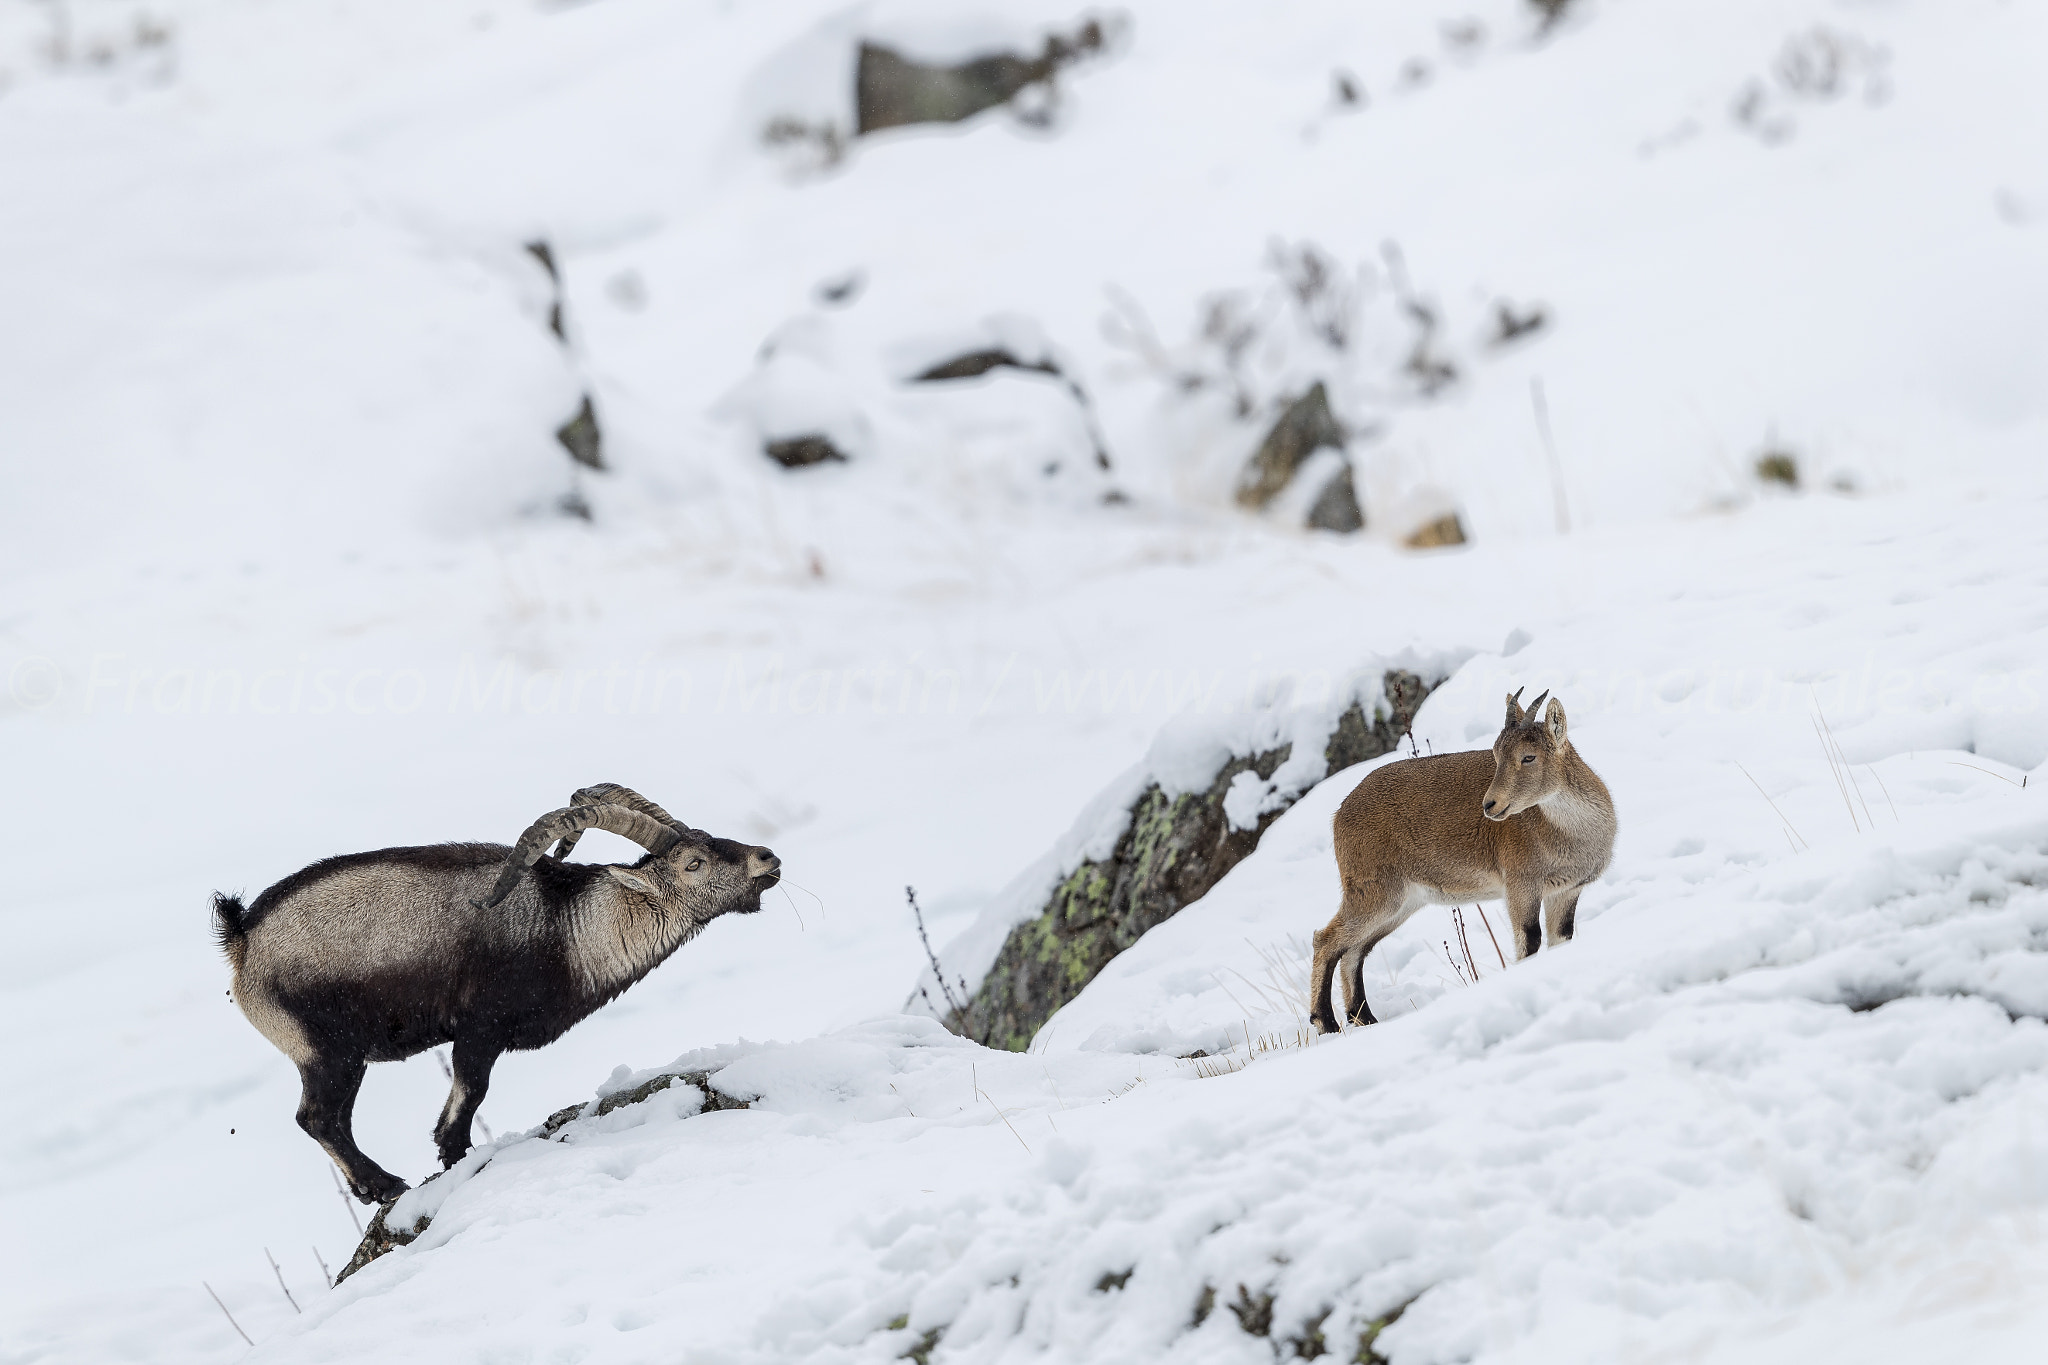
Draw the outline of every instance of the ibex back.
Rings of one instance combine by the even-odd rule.
[[[1546,926],[1553,944],[1571,939],[1580,891],[1607,868],[1618,826],[1609,790],[1568,740],[1564,708],[1553,698],[1542,715],[1543,695],[1525,712],[1517,694],[1508,697],[1505,726],[1491,749],[1409,759],[1375,769],[1347,797],[1334,817],[1334,843],[1344,900],[1336,916],[1314,936],[1313,1019],[1321,1033],[1340,1029],[1332,1007],[1332,976],[1342,963],[1347,1017],[1356,1024],[1376,1023],[1364,995],[1362,965],[1367,953],[1422,906],[1506,899],[1517,961],[1539,950]]]

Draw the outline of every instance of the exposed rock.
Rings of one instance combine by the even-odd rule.
[[[955,122],[1008,102],[1030,86],[1049,84],[1059,69],[1105,46],[1105,34],[1100,22],[1088,20],[1071,36],[1052,34],[1037,57],[1028,58],[1009,53],[988,54],[957,65],[943,66],[921,64],[879,44],[864,42],[860,47],[856,77],[857,133],[866,134],[892,127],[934,122]]]
[[[832,461],[845,462],[848,458],[825,434],[813,434],[765,442],[764,454],[786,468],[799,468]]]
[[[566,335],[564,325],[560,275],[549,243],[543,239],[526,243],[525,248],[544,268],[554,289],[554,297],[551,304],[548,322],[551,331],[559,341],[566,342]]]
[[[641,1102],[679,1082],[697,1087],[705,1097],[700,1113],[750,1108],[752,1101],[730,1096],[709,1083],[714,1071],[701,1070],[661,1074],[639,1085],[596,1100],[567,1106],[554,1112],[543,1122],[538,1136],[544,1140],[554,1139],[567,1125],[578,1120],[604,1115]],[[378,1208],[353,1256],[336,1278],[337,1283],[390,1251],[415,1241],[432,1223],[431,1215],[421,1215],[410,1229],[388,1227],[387,1218],[397,1203],[395,1199]],[[443,1176],[439,1172],[421,1186]]]
[[[1364,528],[1364,518],[1357,499],[1352,471],[1348,463],[1325,484],[1310,509],[1305,524],[1310,528],[1352,534]]]
[[[583,397],[577,413],[555,433],[557,439],[576,462],[595,470],[605,470],[601,449],[601,434],[591,397],[586,393]]]
[[[425,1231],[432,1221],[430,1217],[421,1217],[411,1230],[386,1228],[386,1218],[396,1203],[396,1199],[383,1205],[373,1217],[355,1253],[336,1277],[336,1285],[376,1259],[399,1247],[409,1244]]]
[[[1801,483],[1797,458],[1789,452],[1773,449],[1757,457],[1753,466],[1756,477],[1762,482],[1778,484],[1791,489],[1798,489]]]
[[[1460,518],[1456,513],[1448,513],[1427,523],[1407,536],[1402,543],[1410,548],[1422,549],[1457,545],[1466,543],[1467,537]]]
[[[1043,360],[1027,363],[1003,348],[991,348],[966,353],[931,367],[916,375],[912,382],[937,382],[978,377],[998,368],[1012,368],[1064,378],[1058,367],[1049,361]]]
[[[642,1102],[680,1081],[698,1088],[705,1096],[702,1112],[744,1109],[751,1107],[751,1100],[733,1097],[717,1089],[710,1083],[711,1070],[661,1074],[639,1085],[595,1101],[569,1106],[554,1112],[543,1123],[540,1134],[543,1139],[551,1139],[569,1123],[582,1118],[602,1116],[621,1108]]]
[[[1301,464],[1315,451],[1325,446],[1344,448],[1345,432],[1330,411],[1325,386],[1319,380],[1304,395],[1288,404],[1244,470],[1235,494],[1238,504],[1251,509],[1263,508],[1289,484]]]
[[[1248,757],[1232,758],[1203,790],[1169,798],[1156,783],[1146,787],[1132,807],[1128,827],[1108,859],[1085,861],[1059,884],[1042,914],[1013,928],[967,1007],[965,1017],[948,1020],[950,1027],[990,1046],[1022,1052],[1045,1021],[1145,932],[1206,894],[1222,876],[1256,848],[1262,834],[1292,801],[1260,813],[1253,829],[1232,828],[1223,806],[1239,773],[1270,777],[1292,754],[1291,744]],[[1324,748],[1325,774],[1392,751],[1435,684],[1401,669],[1383,675],[1384,701],[1373,705],[1371,716],[1356,702],[1344,712]]]

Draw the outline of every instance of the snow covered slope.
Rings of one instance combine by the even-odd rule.
[[[1075,5],[437,1],[382,7],[244,0],[0,4],[0,823],[13,839],[0,962],[0,1361],[188,1361],[257,1358],[891,1359],[943,1327],[934,1357],[1271,1358],[1229,1307],[1270,1291],[1280,1338],[1325,1309],[1328,1344],[1420,1293],[1382,1343],[1397,1362],[1687,1354],[1743,1360],[1884,1348],[2013,1360],[2039,1324],[2038,801],[2048,747],[2044,436],[2047,22],[2016,4],[1577,0],[1554,26],[1522,0],[1384,6],[1133,4],[1109,14],[1109,50],[1065,72],[1046,127],[1004,112],[856,140],[832,165],[762,136],[776,118],[840,119],[861,36],[937,61],[1074,25]],[[1331,908],[1320,823],[1344,779],[1314,790],[1210,899],[1149,938],[1021,1057],[971,1050],[895,1013],[925,962],[901,890],[915,883],[939,945],[965,931],[1179,715],[1232,716],[1407,649],[1471,659],[1425,709],[1418,736],[1438,749],[1485,742],[1505,690],[1554,688],[1621,805],[1622,846],[1571,948],[1457,989],[1433,911],[1374,960],[1390,1023],[1209,1078],[1173,1056],[1237,1032],[1287,1042],[1287,945]],[[552,1048],[503,1061],[481,1117],[503,1139],[627,1068],[689,1053],[753,1073],[752,1113],[621,1112],[559,1144],[509,1140],[447,1193],[428,1237],[326,1293],[357,1232],[319,1151],[294,1125],[294,1074],[233,1009],[205,926],[208,891],[259,889],[322,855],[447,838],[508,838],[582,784],[626,781],[696,824],[775,845],[796,884],[770,914],[720,926]],[[1247,515],[1230,490],[1279,402],[1317,377],[1348,427],[1369,530],[1351,538],[1301,532],[1299,498]],[[426,1056],[371,1071],[357,1134],[394,1171],[426,1175],[443,1077]],[[994,344],[1057,369],[915,383],[935,361]],[[759,445],[804,425],[845,441],[847,462],[785,471]],[[575,469],[552,435],[591,396],[606,472]],[[1473,534],[1461,550],[1411,555],[1400,536],[1448,505]],[[565,337],[551,335],[542,239],[560,268]],[[1793,457],[1798,491],[1754,477],[1763,454]]]

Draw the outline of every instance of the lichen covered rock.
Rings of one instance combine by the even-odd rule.
[[[1113,958],[1151,928],[1202,896],[1256,847],[1263,832],[1300,794],[1271,789],[1268,781],[1292,755],[1291,743],[1228,760],[1204,789],[1169,795],[1157,782],[1147,785],[1132,806],[1128,825],[1109,857],[1085,860],[1058,884],[1041,914],[1014,927],[961,1017],[947,1020],[949,1027],[990,1046],[1021,1052],[1051,1015],[1080,992]],[[1393,751],[1435,683],[1405,670],[1390,670],[1383,677],[1383,697],[1370,708],[1356,701],[1341,715],[1324,748],[1322,770],[1326,774]]]

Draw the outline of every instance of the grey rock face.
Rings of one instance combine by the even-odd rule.
[[[844,462],[849,458],[824,434],[810,434],[802,436],[767,442],[764,447],[764,454],[786,468],[800,468],[828,462]]]
[[[877,43],[862,43],[856,73],[857,133],[866,134],[892,127],[926,123],[958,122],[989,108],[1007,103],[1028,87],[1049,83],[1059,69],[1104,46],[1106,36],[1100,23],[1090,19],[1071,36],[1053,35],[1037,56],[1028,58],[1011,53],[993,53],[955,65],[929,65],[915,61]]]
[[[1306,523],[1309,528],[1345,533],[1356,532],[1364,528],[1364,518],[1358,502],[1351,468],[1348,464],[1328,481],[1310,508]]]
[[[1346,433],[1330,411],[1325,386],[1319,381],[1300,397],[1292,402],[1282,413],[1242,473],[1235,496],[1239,505],[1256,510],[1264,507],[1288,485],[1303,462],[1316,450],[1326,446],[1343,449]]]
[[[585,393],[576,414],[555,433],[557,439],[576,462],[592,469],[601,471],[606,469],[601,450],[601,433],[595,414],[591,397]]]

